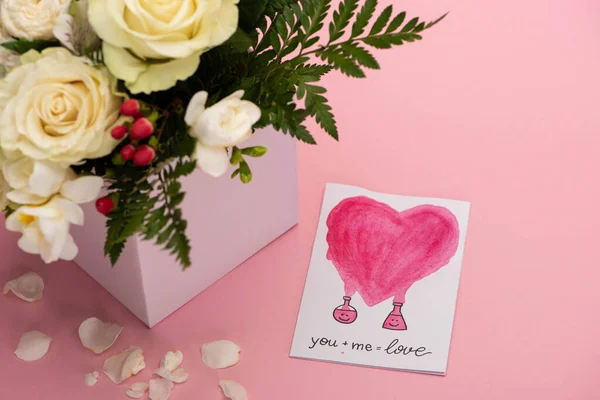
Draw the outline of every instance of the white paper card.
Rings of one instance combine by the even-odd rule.
[[[361,188],[328,183],[326,190],[307,279],[290,354],[292,357],[436,374],[445,374],[447,364],[470,206],[468,202],[439,199],[411,197],[371,192]]]

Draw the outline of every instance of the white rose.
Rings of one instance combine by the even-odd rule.
[[[126,95],[116,91],[116,81],[110,77],[106,70],[89,65],[85,59],[74,56],[64,48],[49,48],[40,53],[31,51],[21,57],[22,64],[11,71],[0,83],[0,145],[6,156],[12,160],[22,154],[37,160],[46,160],[70,165],[78,163],[85,159],[99,158],[110,154],[118,143],[110,134],[111,128],[128,120],[120,115],[119,108]]]
[[[53,23],[56,18],[69,4],[71,0],[0,0],[0,20],[4,28],[8,34],[16,38],[31,40],[44,39],[51,39],[53,36]]]
[[[102,184],[102,178],[89,176],[76,179],[65,183],[60,194],[53,197],[46,204],[35,206],[22,206],[16,209],[6,220],[6,228],[10,231],[23,233],[17,245],[25,252],[32,254],[40,254],[44,262],[49,263],[62,259],[71,261],[77,254],[78,250],[72,237],[69,232],[70,224],[82,225],[84,221],[83,211],[78,204],[92,201],[99,194]]]
[[[19,204],[41,204],[45,202],[59,191],[65,180],[68,168],[60,164],[47,161],[34,160],[28,157],[22,157],[15,160],[6,162],[4,166],[4,173],[5,179],[12,190],[7,193],[7,198],[12,202]]]
[[[250,101],[242,100],[245,91],[241,90],[223,99],[213,106],[205,108],[208,97],[208,92],[199,92],[194,95],[187,108],[185,118],[186,124],[191,127],[190,134],[198,139],[195,157],[199,168],[209,174],[216,177],[223,175],[227,170],[229,163],[229,158],[226,148],[240,144],[252,134],[252,127],[261,117],[261,111],[259,107]]]
[[[238,0],[89,0],[89,20],[97,34],[103,40],[104,62],[113,74],[124,81],[132,93],[147,93],[169,89],[179,80],[184,80],[195,72],[199,64],[199,56],[207,50],[221,44],[231,37],[237,28],[239,13],[237,6]]]

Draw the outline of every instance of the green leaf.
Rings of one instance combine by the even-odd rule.
[[[112,266],[115,266],[119,259],[123,251],[125,246],[125,242],[118,242],[110,247],[107,255],[109,256],[111,263]]]
[[[299,140],[305,143],[315,145],[316,143],[314,137],[310,134],[308,130],[304,125],[300,124],[294,129],[296,129],[295,134],[294,136]]]
[[[380,69],[380,65],[371,53],[370,53],[365,49],[353,43],[347,43],[342,46],[343,50],[348,54],[356,61],[361,65],[373,69]]]
[[[3,47],[16,52],[20,54],[24,54],[31,50],[41,51],[47,48],[51,47],[60,46],[58,42],[54,41],[40,40],[35,40],[31,41],[24,39],[20,39],[20,40],[5,42],[0,45]]]
[[[412,19],[402,28],[401,32],[409,32],[413,30],[418,23],[420,18],[416,17]]]
[[[357,16],[355,23],[353,24],[351,37],[353,38],[357,37],[362,34],[369,23],[372,17],[377,6],[377,0],[366,0],[366,1]]]
[[[242,30],[239,27],[236,31],[224,45],[231,47],[234,51],[239,52],[245,52],[253,45],[254,41],[249,35]]]
[[[238,167],[231,175],[231,179],[233,179],[239,175],[240,171],[240,170]]]
[[[270,0],[241,0],[237,6],[239,11],[239,26],[246,31],[249,32],[255,29],[257,23],[259,19],[264,13],[266,7]]]
[[[404,21],[406,16],[406,12],[401,12],[396,16],[388,26],[386,33],[390,33],[395,31],[396,30],[401,26]]]
[[[361,40],[365,43],[375,48],[380,49],[388,49],[392,47],[392,43],[387,39],[384,37],[368,37]]]
[[[361,68],[357,65],[353,59],[345,56],[343,52],[339,50],[330,50],[332,51],[327,51],[322,54],[322,59],[326,60],[332,64],[335,68],[340,70],[343,73],[351,77],[364,78],[365,75]]]
[[[322,94],[326,93],[325,88],[314,85],[306,85],[306,106],[311,116],[315,116],[317,122],[330,136],[336,140],[339,140],[339,135],[335,118],[331,110],[333,109],[327,103],[327,99]]]
[[[273,49],[276,53],[279,53],[281,50],[281,43],[280,38],[276,31],[271,31],[270,36],[270,42]]]
[[[393,6],[389,5],[391,6],[386,7],[374,23],[369,35],[374,35],[380,32],[384,29],[388,22],[392,14],[393,8]]]
[[[340,38],[344,35],[344,31],[349,24],[351,19],[355,12],[358,7],[358,0],[344,0],[340,2],[338,10],[334,12],[332,21],[329,27],[330,37],[329,41],[330,43]]]
[[[426,24],[424,29],[428,29],[432,27],[442,21],[448,14],[449,13],[445,13],[445,14],[435,20],[430,22]]]

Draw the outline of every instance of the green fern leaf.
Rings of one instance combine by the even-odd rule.
[[[404,21],[406,17],[406,12],[402,12],[396,16],[389,25],[387,29],[386,28],[386,33],[390,33],[395,31],[401,26]]]
[[[360,11],[357,15],[355,23],[353,24],[351,36],[353,38],[357,37],[363,33],[369,22],[374,14],[375,10],[377,6],[377,0],[367,0],[363,6]]]

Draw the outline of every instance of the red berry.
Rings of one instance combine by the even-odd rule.
[[[132,140],[142,140],[152,135],[154,131],[154,127],[151,121],[146,118],[139,118],[133,123],[130,136]]]
[[[132,160],[136,151],[135,147],[131,144],[128,144],[121,149],[120,154],[122,159],[126,161]]]
[[[114,202],[112,198],[108,197],[103,197],[105,198],[99,198],[96,202],[96,208],[99,213],[106,215],[110,213],[113,210],[114,206]]]
[[[140,166],[146,166],[150,164],[154,160],[155,156],[155,150],[151,147],[147,145],[141,145],[136,151],[133,160],[135,165]]]
[[[127,128],[123,125],[121,125],[114,127],[111,131],[111,136],[116,140],[120,140],[125,136],[127,132]]]
[[[129,116],[134,116],[140,113],[141,107],[140,102],[134,99],[130,99],[121,104],[120,111],[122,115]]]

